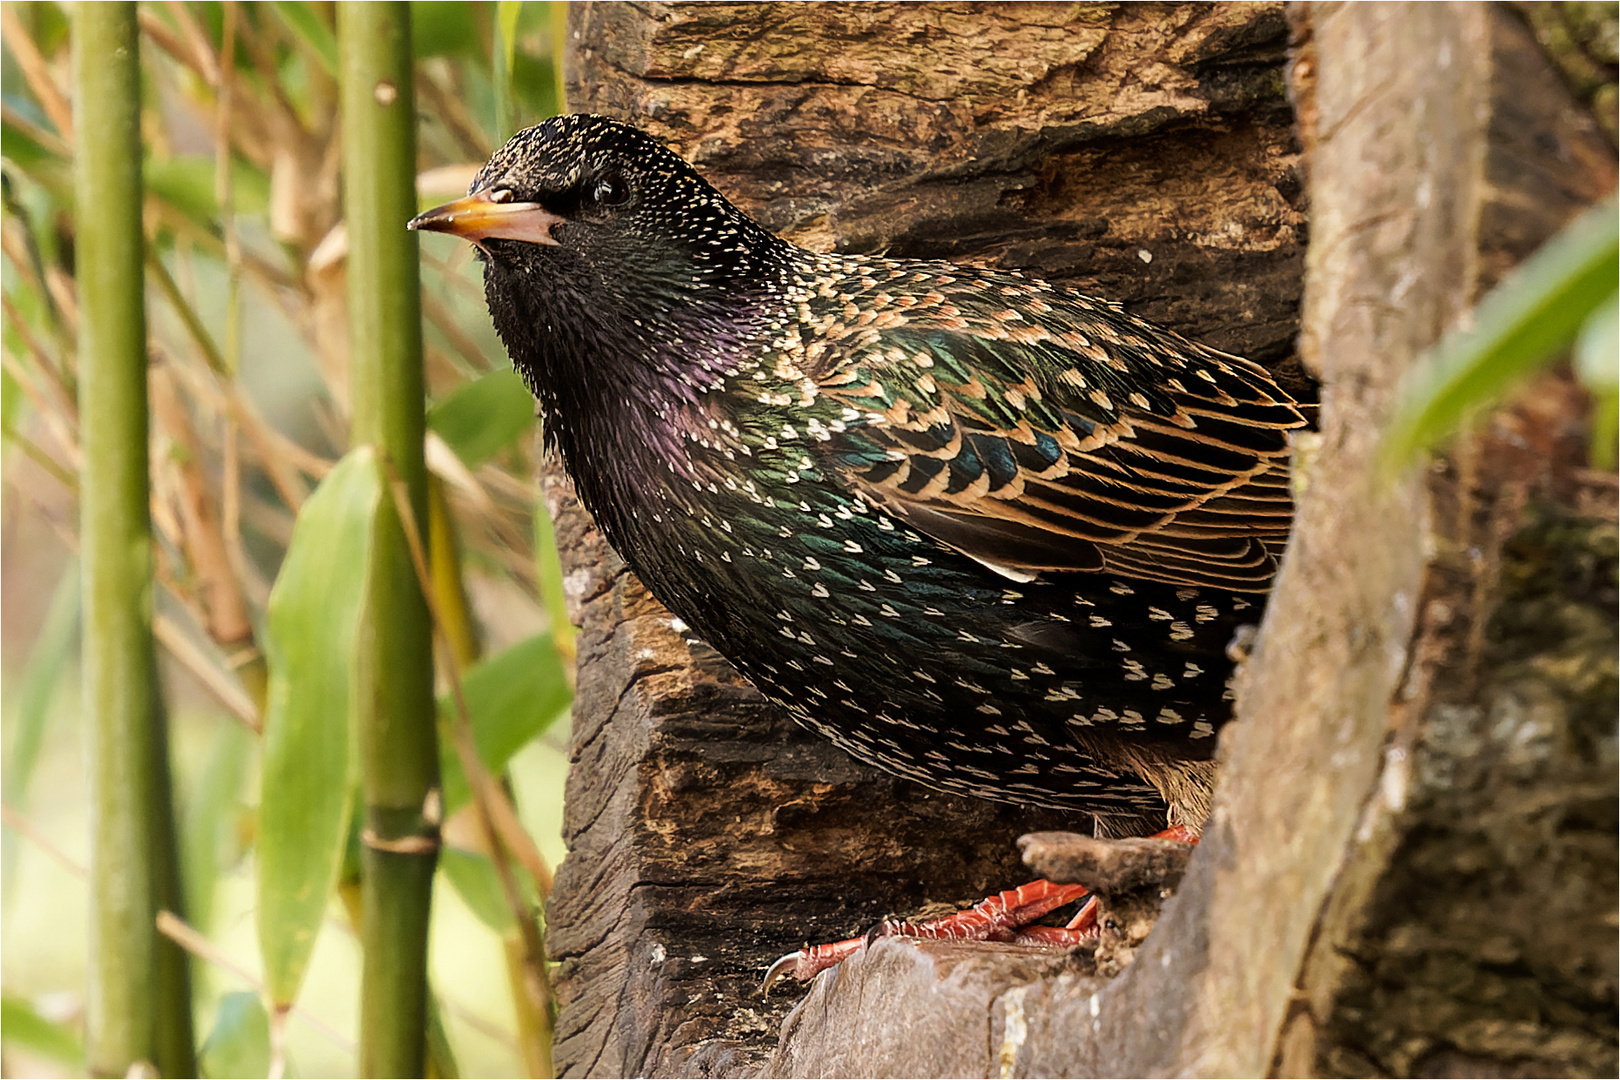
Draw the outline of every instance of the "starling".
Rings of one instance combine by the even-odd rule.
[[[599,116],[568,115],[520,132],[492,156],[464,198],[418,216],[411,227],[453,233],[478,244],[494,326],[542,407],[545,434],[607,538],[656,597],[798,721],[862,760],[937,788],[984,798],[1088,812],[1107,833],[1201,825],[1209,806],[1216,732],[1230,712],[1228,641],[1259,616],[1291,523],[1287,432],[1307,425],[1309,411],[1258,365],[1190,341],[1104,302],[1022,273],[947,263],[811,252],[776,237],[737,209],[678,156],[639,129]]]

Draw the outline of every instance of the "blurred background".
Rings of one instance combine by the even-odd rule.
[[[337,56],[332,3],[140,3],[153,512],[158,582],[156,632],[169,711],[188,921],[219,954],[194,966],[195,1020],[205,1076],[265,1075],[270,1056],[254,918],[265,606],[302,503],[346,448],[345,246],[340,204]],[[3,367],[0,598],[4,769],[3,919],[0,923],[0,1067],[6,1076],[78,1075],[83,1068],[89,818],[79,697],[72,86],[69,4],[3,3]],[[449,592],[466,602],[450,646],[474,683],[480,665],[498,674],[507,699],[486,706],[511,798],[546,864],[557,863],[572,656],[561,591],[535,475],[539,448],[532,403],[490,327],[471,246],[437,234],[422,239],[422,289],[435,526],[453,538]],[[558,111],[560,82],[553,59],[562,3],[411,3],[422,207],[463,194],[474,171],[510,133]],[[447,1044],[439,1075],[522,1075],[534,1069],[513,991],[515,927],[464,814],[448,819],[431,926],[431,979]],[[354,1075],[360,951],[344,903],[331,904],[286,1042],[289,1075]]]

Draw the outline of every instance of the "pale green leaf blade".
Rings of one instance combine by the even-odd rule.
[[[199,1063],[203,1076],[212,1079],[262,1077],[268,1075],[271,1053],[269,1018],[258,995],[252,992],[238,991],[224,995],[220,1001],[214,1024],[199,1052]]]
[[[476,467],[529,431],[535,421],[534,400],[518,372],[508,369],[490,373],[461,385],[430,408],[427,419],[428,427],[442,437],[467,467]]]
[[[515,126],[512,111],[512,76],[516,53],[516,30],[522,8],[520,0],[501,0],[497,3],[496,46],[492,51],[492,88],[494,93],[496,140],[503,140],[511,134]]]
[[[186,794],[180,837],[187,920],[205,934],[211,926],[211,917],[222,868],[239,854],[240,819],[244,811],[242,794],[258,744],[251,732],[238,724],[220,724],[212,737],[205,763]]]
[[[383,487],[374,448],[358,447],[341,460],[303,506],[268,606],[266,637],[270,679],[265,729],[259,840],[258,930],[267,986],[278,1005],[295,1000],[341,864],[357,767],[351,732],[351,678],[355,638],[369,567],[369,554]]]
[[[458,1080],[462,1075],[444,1020],[443,1009],[438,994],[432,994],[429,998],[426,1036],[427,1042],[427,1074],[442,1080]]]
[[[84,1067],[82,1047],[78,1038],[64,1026],[43,1016],[28,1002],[7,993],[0,1001],[0,1033],[6,1046],[21,1048],[67,1065],[75,1075]]]
[[[0,370],[0,435],[4,435],[7,451],[11,447],[14,434],[18,428],[19,420],[25,415],[26,399],[21,387],[9,370]],[[8,325],[0,337],[3,342],[3,347],[11,351],[13,355],[21,355],[20,343],[14,343],[14,329]]]
[[[1424,448],[1437,444],[1458,430],[1468,414],[1499,399],[1508,389],[1571,344],[1591,311],[1613,291],[1620,268],[1620,216],[1612,199],[1585,212],[1527,260],[1477,305],[1473,327],[1447,335],[1412,373],[1386,434],[1385,458],[1398,466]]]
[[[0,155],[26,170],[42,169],[60,163],[61,159],[38,142],[12,125],[4,125],[0,130]]]
[[[1610,469],[1616,461],[1616,440],[1620,425],[1620,292],[1615,292],[1593,312],[1582,328],[1575,350],[1576,370],[1593,399],[1593,410],[1590,454],[1594,465]]]
[[[504,54],[502,58],[508,79],[513,68],[516,49],[517,30],[523,6],[522,0],[497,0],[497,15]]]
[[[445,57],[468,62],[463,71],[470,76],[475,63],[481,68],[485,54],[484,41],[479,32],[480,19],[469,17],[468,6],[463,0],[411,0],[412,52],[418,62],[437,57]]]
[[[480,854],[448,846],[441,850],[439,868],[474,915],[489,928],[501,935],[509,933],[514,927],[513,913],[506,900],[497,872],[489,859]],[[521,882],[527,875],[516,875]]]
[[[1612,390],[1620,386],[1620,291],[1615,291],[1594,310],[1581,329],[1576,350],[1576,369],[1583,383],[1592,391]]]
[[[543,502],[535,508],[533,515],[534,561],[540,598],[546,612],[550,628],[563,658],[572,659],[575,654],[575,628],[569,620],[566,592],[563,583],[564,575],[556,543],[555,526],[548,506]]]
[[[143,174],[147,187],[154,195],[168,203],[201,229],[210,232],[217,230],[220,208],[216,195],[215,165],[212,157],[200,155],[176,155],[163,158],[150,158],[143,164]],[[231,171],[231,197],[235,211],[240,214],[260,214],[268,210],[270,183],[268,174],[233,159]]]
[[[572,695],[550,634],[542,633],[518,643],[470,668],[463,678],[463,689],[480,758],[490,771],[498,774],[517,751],[543,731],[566,710]],[[471,792],[450,739],[440,742],[442,786],[446,810],[448,814],[465,805]],[[441,716],[455,717],[455,703],[447,697],[440,702]]]

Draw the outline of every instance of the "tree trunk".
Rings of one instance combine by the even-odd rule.
[[[1012,840],[1022,832],[1088,825],[1056,814],[944,796],[861,766],[779,716],[707,648],[689,641],[603,544],[556,476],[549,482],[575,613],[583,629],[565,834],[569,843],[547,924],[559,971],[558,1067],[565,1074],[1088,1075],[1613,1069],[1615,986],[1613,480],[1580,470],[1583,402],[1565,381],[1549,380],[1431,474],[1384,491],[1371,480],[1378,425],[1402,370],[1494,277],[1613,181],[1612,149],[1570,102],[1526,30],[1504,11],[1479,5],[1339,8],[1294,13],[1300,51],[1294,81],[1309,155],[1315,237],[1306,274],[1304,191],[1285,77],[1289,28],[1282,5],[738,5],[573,4],[568,77],[570,108],[619,115],[653,130],[768,226],[806,246],[1031,268],[1290,375],[1308,276],[1304,356],[1326,383],[1321,434],[1305,439],[1299,526],[1260,644],[1241,681],[1240,719],[1226,730],[1219,807],[1184,884],[1132,968],[1108,982],[1064,955],[984,946],[884,942],[821,978],[783,1028],[794,994],[754,992],[765,964],[806,941],[843,937],[930,900],[964,901],[1025,879]]]

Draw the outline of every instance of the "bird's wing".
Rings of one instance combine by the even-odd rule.
[[[835,466],[864,495],[908,524],[1017,581],[1046,571],[1087,570],[1179,584],[1258,592],[1268,587],[1292,518],[1285,431],[1307,425],[1306,410],[1253,363],[1199,345],[1125,315],[1115,306],[1067,296],[1065,302],[979,316],[946,303],[943,317],[911,312],[903,324],[855,334],[819,369],[818,389],[844,406],[828,446]]]

